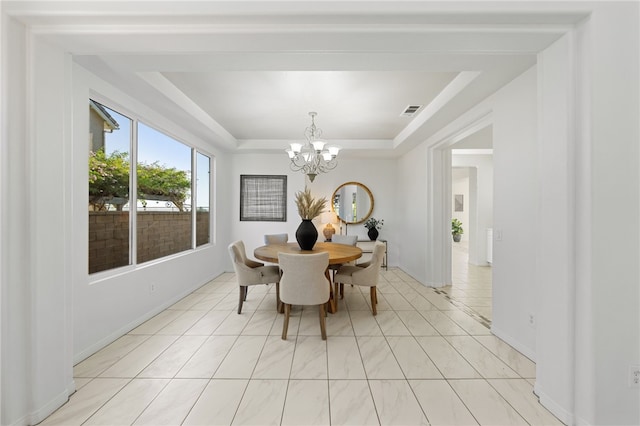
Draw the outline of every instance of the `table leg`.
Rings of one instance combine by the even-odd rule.
[[[330,290],[330,295],[329,300],[327,303],[327,311],[331,313],[336,313],[337,311],[336,295],[333,290],[332,280],[330,274],[328,267],[325,271],[325,275],[328,281]]]

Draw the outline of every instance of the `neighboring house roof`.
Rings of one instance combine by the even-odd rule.
[[[90,99],[90,108],[97,112],[104,121],[104,132],[111,132],[115,130],[119,129],[119,125],[117,122],[108,112],[102,105]]]

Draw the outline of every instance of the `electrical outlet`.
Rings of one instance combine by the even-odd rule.
[[[154,283],[150,283],[149,286],[149,293],[154,293],[156,290],[156,284]]]
[[[496,231],[495,229],[495,241],[502,241],[503,238],[502,231],[501,229],[497,229]]]
[[[629,367],[629,386],[632,387],[640,387],[640,365],[633,365]]]
[[[528,317],[528,321],[530,326],[533,327],[535,327],[535,318],[534,314],[530,313]]]

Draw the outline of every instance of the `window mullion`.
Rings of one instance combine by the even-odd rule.
[[[136,118],[132,127],[130,154],[131,161],[130,168],[130,180],[129,203],[129,207],[130,213],[129,217],[130,221],[130,252],[131,262],[133,265],[137,265],[137,201],[137,184],[138,178],[137,174],[138,154],[138,121]]]

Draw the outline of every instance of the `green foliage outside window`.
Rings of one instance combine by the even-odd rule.
[[[89,204],[96,210],[106,210],[109,204],[114,205],[117,210],[122,210],[123,205],[129,200],[129,161],[127,153],[114,152],[107,156],[102,148],[96,152],[91,152],[89,158]],[[167,168],[155,162],[150,164],[138,163],[137,168],[138,190],[138,199],[142,200],[153,199],[170,200],[180,211],[184,211],[184,204],[191,186],[190,178],[187,172],[178,170],[174,168]]]

